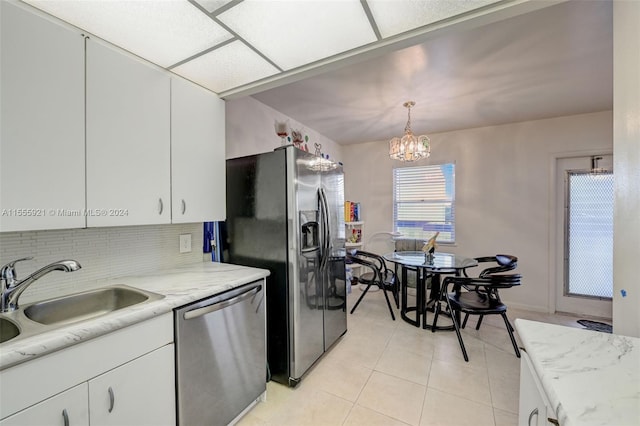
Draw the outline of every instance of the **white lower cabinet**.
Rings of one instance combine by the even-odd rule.
[[[61,426],[66,426],[89,425],[89,413],[87,401],[88,383],[83,383],[48,399],[20,412],[0,421],[0,425],[5,426],[27,426],[38,425]]]
[[[56,425],[65,426],[88,425],[92,426],[125,425],[175,425],[174,345],[170,344],[156,350],[41,402],[1,421],[0,426],[37,425]]]
[[[117,368],[93,379],[88,382],[89,386],[90,426],[121,425],[175,425],[174,368],[174,344],[166,346]]]
[[[111,425],[175,425],[175,375],[172,312],[141,322],[73,346],[34,359],[0,371],[0,406],[1,426],[30,425],[92,426]]]
[[[546,396],[529,357],[527,353],[522,350],[521,355],[520,385],[519,404],[518,426],[540,426],[558,424],[551,420],[555,420],[555,415]]]

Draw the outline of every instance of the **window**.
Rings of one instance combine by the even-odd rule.
[[[445,243],[455,243],[455,164],[449,162],[448,164],[400,168],[393,169],[393,182],[394,206],[393,212],[394,231],[402,234],[403,238],[420,239],[426,240],[439,231],[438,242]]]
[[[588,171],[567,171],[567,203],[565,229],[566,259],[565,274],[565,295],[581,296],[610,299],[613,294],[613,213],[614,193],[613,186],[614,180],[613,173],[609,171],[597,174],[593,174]]]

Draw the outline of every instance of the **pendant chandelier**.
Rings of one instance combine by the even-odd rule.
[[[405,129],[405,133],[402,138],[394,137],[389,143],[389,155],[391,159],[409,162],[415,161],[426,158],[430,156],[430,139],[425,135],[415,136],[411,129],[411,116],[410,114],[411,108],[416,105],[414,101],[407,101],[402,105],[408,109],[408,120]]]

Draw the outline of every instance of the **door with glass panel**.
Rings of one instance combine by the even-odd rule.
[[[556,245],[558,256],[556,260],[556,311],[606,318],[612,317],[613,267],[613,176],[612,155],[599,155],[591,157],[577,157],[557,159],[556,216]]]

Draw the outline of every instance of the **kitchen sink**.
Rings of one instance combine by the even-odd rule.
[[[12,321],[8,319],[4,318],[0,318],[0,344],[16,337],[20,334],[20,330],[16,324]]]
[[[118,285],[60,297],[31,304],[24,309],[24,315],[29,319],[42,325],[64,325],[94,318],[128,307],[152,300],[158,300],[164,297],[158,294],[122,285]]]

